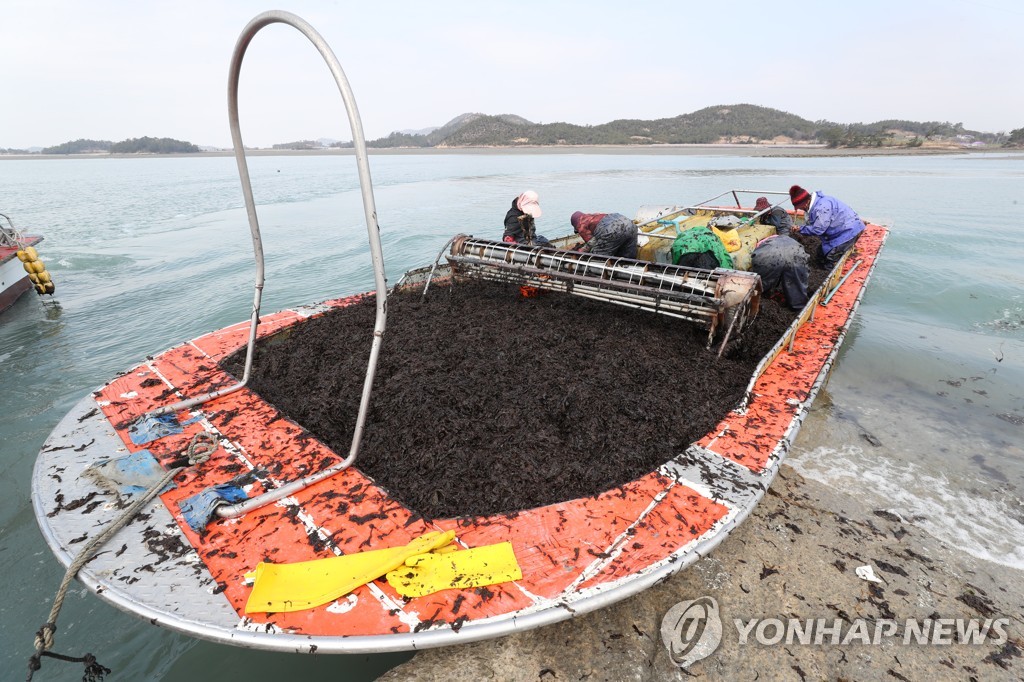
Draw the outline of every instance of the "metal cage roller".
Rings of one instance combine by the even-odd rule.
[[[456,276],[505,282],[557,291],[666,315],[697,323],[708,330],[708,347],[712,344],[719,332],[724,330],[723,347],[732,333],[740,333],[755,317],[759,307],[761,284],[757,274],[724,269],[707,270],[624,258],[617,258],[552,248],[478,239],[464,234],[453,239],[447,258]]]

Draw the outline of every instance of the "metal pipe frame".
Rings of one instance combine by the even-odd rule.
[[[693,302],[700,304],[706,303],[708,297],[714,297],[721,270],[704,270],[695,268],[569,251],[463,237],[454,239],[449,261],[463,257],[463,262],[473,261],[490,264],[519,265],[541,274],[566,274],[592,278],[603,281],[616,281],[633,287],[640,286],[648,287],[664,295],[690,292]]]
[[[718,200],[727,195],[732,195],[733,199],[736,204],[736,208],[741,208],[738,197],[738,193],[764,195],[779,195],[788,196],[788,192],[773,190],[762,190],[740,189],[737,188],[725,191],[716,196],[692,206],[684,207],[687,208],[699,209],[716,208],[716,206],[709,205],[713,202]]]
[[[721,269],[705,270],[624,258],[614,258],[570,251],[477,239],[464,235],[460,235],[453,239],[448,260],[455,274],[466,277],[532,286],[667,315],[700,324],[709,330],[708,348],[727,313],[731,315],[730,333],[738,321],[740,331],[755,315],[749,314],[759,293],[759,278],[748,273]]]
[[[507,269],[498,264],[479,265],[471,263],[468,267],[462,267],[459,274],[486,280],[516,284],[546,289],[592,299],[650,311],[706,325],[713,325],[718,315],[717,311],[704,307],[628,292],[623,290],[619,291],[602,287],[597,281],[590,278],[567,276],[557,279],[548,276],[525,272],[521,269]],[[455,266],[465,265],[456,261]]]
[[[306,36],[323,57],[333,76],[343,100],[351,127],[375,281],[376,299],[376,316],[370,355],[356,423],[348,456],[334,467],[240,504],[217,508],[218,514],[223,517],[238,515],[281,498],[326,477],[327,472],[336,473],[351,465],[357,457],[369,404],[377,362],[386,325],[387,289],[379,229],[363,129],[353,93],[339,61],[321,35],[309,24],[294,14],[277,10],[260,13],[245,26],[235,46],[231,59],[228,88],[229,118],[235,157],[241,181],[256,262],[256,274],[249,335],[243,376],[240,382],[232,386],[169,405],[150,412],[149,416],[158,416],[191,408],[243,388],[250,378],[258,326],[261,300],[265,277],[263,247],[239,123],[238,106],[238,89],[241,66],[245,52],[258,31],[271,24],[282,23],[293,27]]]
[[[0,224],[0,246],[6,246],[10,248],[21,248],[23,244],[24,236],[14,225],[10,217],[5,214],[0,213],[0,217],[5,218],[9,226],[5,227]]]
[[[839,289],[849,276],[853,274],[853,273],[862,262],[861,260],[857,260],[850,269],[839,281],[832,290],[820,304],[824,306],[827,305],[833,296],[837,293]]]

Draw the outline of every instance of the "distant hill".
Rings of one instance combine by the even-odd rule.
[[[157,154],[180,153],[197,153],[201,151],[198,146],[189,142],[181,141],[169,138],[161,138],[144,137],[130,139],[114,144],[110,147],[110,153],[138,153]]]
[[[785,143],[819,143],[834,147],[920,146],[925,140],[946,140],[952,143],[1000,143],[999,135],[964,130],[961,123],[890,120],[866,124],[839,124],[826,121],[813,122],[784,111],[750,104],[713,106],[671,118],[651,120],[623,119],[592,126],[563,123],[537,124],[519,116],[509,114],[490,116],[478,113],[463,114],[429,133],[397,132],[367,143],[368,147],[452,147],[479,146],[703,144],[776,142]]]
[[[468,142],[460,144],[450,144],[450,139],[467,128],[485,128],[489,125],[499,125],[511,129],[520,126],[531,126],[536,125],[519,116],[507,114],[496,116],[489,116],[479,113],[467,113],[456,117],[444,125],[425,134],[402,132],[394,132],[384,138],[368,141],[366,146],[377,148],[400,147],[425,147],[470,146],[476,144],[491,144],[487,142]]]
[[[42,154],[81,154],[90,153],[109,152],[114,142],[103,140],[78,139],[42,149]]]
[[[656,120],[622,119],[596,125],[581,125],[563,122],[540,124],[514,114],[488,115],[481,113],[463,113],[442,126],[396,131],[387,136],[366,142],[369,148],[429,148],[603,145],[720,144],[776,143],[780,144],[811,143],[850,148],[935,146],[964,147],[1001,145],[1011,147],[1024,147],[1024,127],[1006,134],[965,130],[962,123],[885,120],[872,123],[841,124],[822,120],[813,122],[793,114],[772,108],[748,104],[709,106],[691,113]],[[163,153],[192,153],[212,149],[173,139],[144,137],[115,143],[110,141],[81,139],[38,150],[0,149],[0,154],[20,154],[39,151],[45,154]],[[328,137],[272,145],[275,150],[314,150],[328,148],[353,148],[352,141],[338,142]]]
[[[420,129],[405,129],[397,132],[404,134],[417,135],[421,135],[425,136],[430,133],[438,129],[438,126],[429,127]]]
[[[274,144],[271,149],[280,150],[306,150],[323,149],[324,147],[318,140],[302,140],[290,142]]]
[[[178,153],[195,153],[201,151],[199,147],[191,143],[167,138],[142,137],[129,139],[116,143],[110,141],[81,139],[42,149],[42,154],[74,154],[107,153],[140,153],[155,154]]]

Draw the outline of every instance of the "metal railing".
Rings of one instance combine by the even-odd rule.
[[[709,348],[721,324],[728,318],[730,330],[737,321],[741,328],[756,315],[761,280],[756,275],[725,269],[708,270],[551,248],[485,240],[459,235],[452,240],[448,260],[456,275],[552,290],[696,322],[708,329]]]
[[[636,221],[642,226],[647,226],[660,220],[669,220],[684,215],[696,215],[700,212],[711,214],[725,213],[746,215],[744,219],[748,224],[754,222],[763,215],[784,203],[789,197],[788,192],[775,190],[732,189],[723,192],[709,199],[695,204],[683,206],[644,206],[638,213]],[[740,200],[740,194],[746,195],[772,197],[779,196],[782,200],[775,202],[770,200],[769,207],[760,211],[748,208],[744,208]],[[732,205],[727,205],[721,201],[723,197],[731,197]],[[648,234],[648,236],[662,236]]]
[[[228,92],[229,116],[234,152],[240,176],[256,262],[256,275],[249,335],[243,377],[238,384],[153,410],[145,416],[158,416],[188,409],[239,390],[245,386],[250,378],[264,281],[264,256],[259,226],[239,123],[238,108],[238,86],[242,61],[247,48],[258,31],[271,24],[282,23],[297,29],[311,41],[324,59],[333,75],[345,105],[352,133],[375,281],[376,297],[376,315],[371,350],[356,423],[348,455],[342,462],[307,478],[295,481],[238,505],[222,506],[216,510],[220,517],[238,516],[248,511],[270,503],[350,466],[357,456],[366,418],[378,358],[386,323],[386,282],[377,216],[362,125],[351,88],[338,60],[323,38],[312,26],[296,15],[282,11],[269,11],[258,15],[245,26],[235,46],[230,65]]]
[[[0,213],[0,217],[6,220],[8,224],[6,227],[0,222],[0,247],[15,248],[22,248],[24,240],[24,236],[14,225],[10,217],[5,214]]]

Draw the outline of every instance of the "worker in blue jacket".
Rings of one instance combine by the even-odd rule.
[[[822,243],[818,255],[819,262],[827,267],[831,267],[851,248],[865,228],[864,223],[852,208],[835,198],[818,191],[811,193],[797,185],[793,185],[789,192],[794,209],[804,210],[806,223],[798,229],[801,234],[819,236]]]

